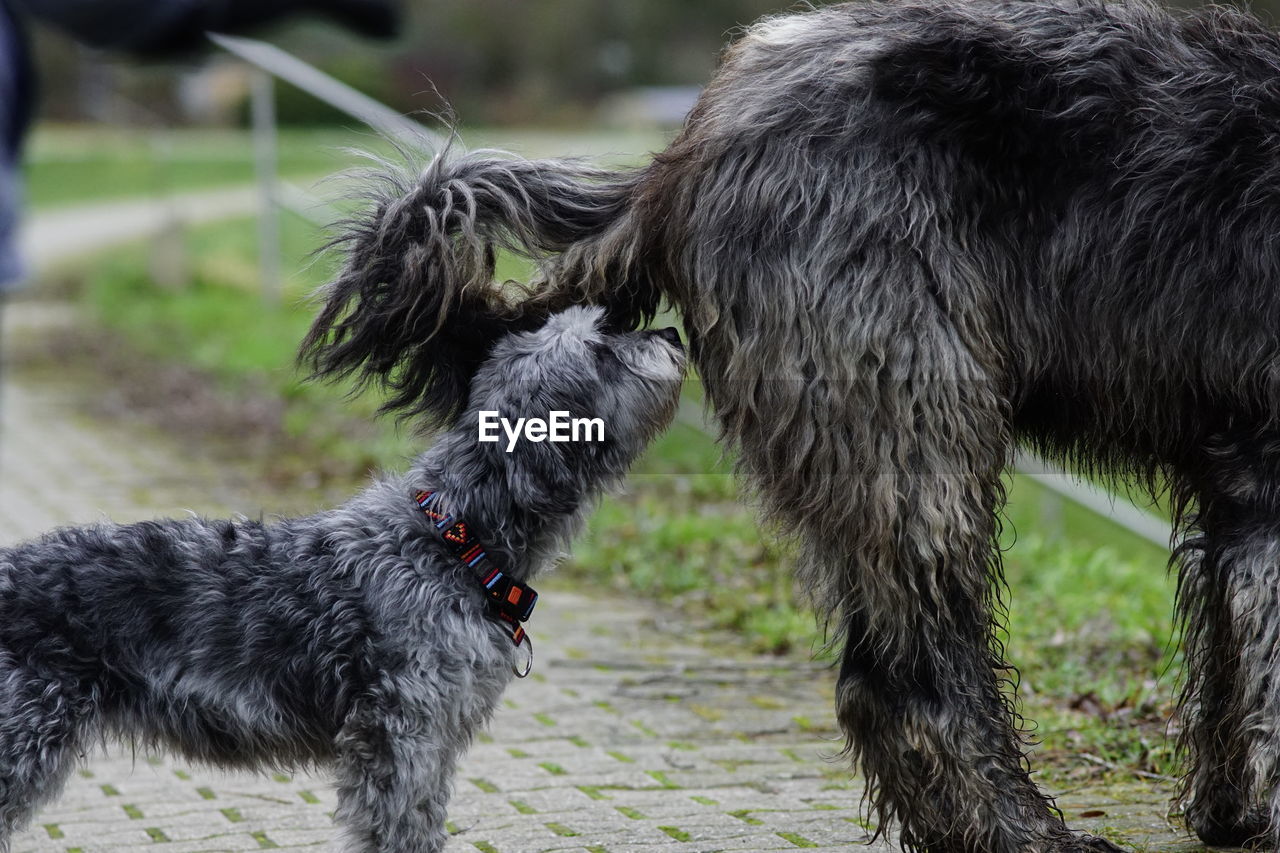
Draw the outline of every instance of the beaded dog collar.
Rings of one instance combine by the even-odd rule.
[[[529,657],[525,669],[515,668],[515,674],[522,678],[530,673],[533,661],[532,641],[521,624],[529,619],[539,596],[533,588],[506,575],[493,565],[481,544],[473,538],[469,525],[434,506],[435,491],[417,491],[413,498],[420,509],[433,523],[446,545],[460,561],[477,572],[488,600],[490,616],[509,628],[515,646],[528,645]]]

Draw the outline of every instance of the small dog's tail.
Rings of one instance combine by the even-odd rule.
[[[581,242],[604,235],[627,211],[639,172],[607,171],[573,160],[526,160],[484,150],[456,156],[445,150],[417,174],[394,168],[381,169],[367,181],[372,197],[367,209],[341,225],[334,247],[346,250],[346,262],[336,279],[322,293],[324,304],[302,345],[303,358],[318,378],[358,377],[361,384],[382,385],[389,393],[383,409],[444,423],[465,409],[471,377],[501,334],[537,326],[551,312],[572,302],[592,301],[577,270],[594,265]],[[494,281],[496,251],[506,250],[536,261],[539,271],[529,287]]]

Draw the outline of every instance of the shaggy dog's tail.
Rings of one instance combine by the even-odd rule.
[[[333,246],[345,251],[346,261],[337,278],[322,292],[323,306],[302,345],[302,357],[315,376],[329,378],[355,376],[361,385],[374,384],[388,390],[384,409],[442,424],[465,409],[470,379],[498,337],[512,330],[537,327],[550,312],[570,303],[594,301],[588,291],[614,261],[603,261],[604,254],[616,258],[617,244],[605,251],[601,241],[625,219],[640,172],[607,171],[573,160],[524,160],[494,152],[479,151],[459,156],[444,151],[418,173],[390,167],[367,178],[371,204],[342,225]],[[495,282],[495,258],[501,249],[534,260],[538,271],[529,285]]]

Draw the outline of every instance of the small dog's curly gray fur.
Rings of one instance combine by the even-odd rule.
[[[101,739],[117,737],[149,747],[172,749],[193,760],[231,767],[330,765],[336,769],[343,850],[353,853],[420,853],[442,849],[453,767],[475,731],[492,713],[518,656],[509,631],[487,616],[478,576],[450,554],[411,496],[419,488],[437,491],[444,507],[472,526],[498,568],[525,581],[550,565],[579,526],[594,496],[617,481],[675,410],[684,358],[671,334],[601,331],[600,309],[575,308],[553,316],[542,328],[501,339],[472,382],[467,410],[403,476],[383,479],[339,509],[271,524],[193,519],[62,529],[0,553],[0,853],[8,853],[11,833],[59,791],[82,751]],[[495,444],[478,442],[477,411],[491,409],[512,420],[560,410],[605,422],[604,442]]]
[[[844,642],[837,709],[882,828],[896,824],[911,850],[980,853],[1113,849],[1106,842],[1070,833],[1029,775],[997,630],[1001,568],[996,541],[1004,468],[1018,440],[1089,471],[1171,493],[1180,525],[1191,534],[1178,562],[1188,664],[1182,740],[1190,759],[1184,812],[1199,837],[1217,844],[1280,843],[1280,253],[1280,37],[1247,14],[1225,8],[1176,15],[1139,0],[872,0],[762,21],[735,42],[673,145],[638,170],[601,171],[576,162],[519,160],[484,153],[435,159],[422,173],[394,182],[350,233],[351,256],[307,345],[318,371],[393,382],[401,409],[447,415],[484,345],[474,339],[455,353],[436,323],[456,314],[493,336],[571,302],[604,304],[617,324],[638,324],[666,299],[681,315],[714,409],[770,517],[801,533],[801,575]],[[509,247],[540,260],[542,279],[523,295],[490,282],[492,245]]]

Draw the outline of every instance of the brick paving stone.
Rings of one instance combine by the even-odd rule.
[[[873,831],[856,808],[862,789],[843,763],[831,709],[833,674],[825,664],[747,656],[719,639],[670,628],[672,618],[643,603],[585,594],[554,582],[546,584],[532,628],[538,658],[532,678],[512,683],[501,710],[460,766],[451,812],[450,853],[549,851],[608,853],[892,849],[885,840],[869,843]],[[271,514],[279,497],[254,492],[251,474],[197,456],[147,427],[88,421],[81,401],[90,388],[33,383],[17,375],[5,390],[0,458],[0,545],[29,537],[55,524],[182,514]],[[168,853],[253,850],[312,851],[326,847],[332,835],[333,790],[325,775],[228,773],[188,764],[176,756],[142,756],[113,745],[88,757],[59,800],[45,808],[30,828],[15,839],[14,853],[113,853],[141,850]],[[1098,829],[1144,850],[1200,850],[1164,818],[1169,791],[1146,784],[1117,792],[1075,791],[1060,802],[1076,827]]]

